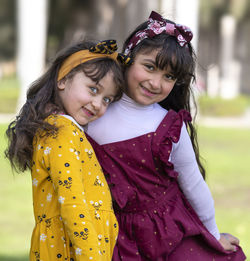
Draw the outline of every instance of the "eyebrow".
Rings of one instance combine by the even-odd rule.
[[[105,88],[98,82],[97,81],[96,85],[102,88],[103,89]]]
[[[156,67],[156,61],[152,59],[145,58],[144,61],[144,62],[147,61],[145,62],[150,62],[154,64]],[[172,75],[173,77],[174,75],[174,74],[172,70],[170,69],[160,69],[162,70],[166,70],[167,72],[168,73]],[[158,66],[157,68],[159,68]]]
[[[116,96],[116,93],[114,94],[107,95],[113,98]],[[103,89],[105,88],[99,83],[95,83],[98,84],[96,85],[102,88]]]
[[[155,64],[155,60],[151,59],[149,59],[145,58],[144,61],[150,62],[154,64]]]

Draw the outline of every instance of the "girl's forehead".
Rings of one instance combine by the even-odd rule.
[[[135,60],[140,59],[149,59],[155,61],[157,56],[159,52],[159,50],[143,50],[145,51],[138,52],[135,57]]]
[[[175,55],[170,53],[162,52],[162,49],[156,49],[152,50],[145,50],[137,53],[135,57],[135,62],[136,60],[145,61],[150,61],[154,63],[159,69],[164,70],[170,70],[168,69],[172,67],[177,63],[177,59]]]

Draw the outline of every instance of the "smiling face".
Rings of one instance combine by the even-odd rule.
[[[126,73],[126,91],[127,95],[138,103],[144,105],[148,105],[159,102],[165,99],[169,94],[173,88],[176,80],[168,69],[162,70],[157,67],[155,62],[158,50],[156,50],[146,54],[142,53],[138,53],[135,58],[133,63],[128,69]]]
[[[66,113],[75,119],[80,125],[84,126],[90,122],[95,120],[100,117],[104,114],[108,106],[114,99],[117,92],[117,89],[114,82],[113,75],[111,72],[108,73],[97,83],[93,81],[82,72],[79,72],[74,75],[72,79],[67,79],[58,83],[59,95],[63,104],[64,109]]]

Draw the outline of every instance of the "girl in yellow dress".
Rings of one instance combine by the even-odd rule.
[[[32,236],[30,254],[30,260],[34,261],[75,260],[111,260],[118,232],[118,224],[113,212],[111,196],[101,168],[94,152],[84,133],[84,128],[90,122],[102,116],[109,104],[121,97],[123,79],[118,60],[125,59],[115,52],[117,48],[114,39],[96,44],[89,42],[82,42],[66,49],[63,53],[59,54],[45,74],[31,85],[27,94],[27,100],[16,119],[9,126],[7,132],[9,140],[9,146],[5,153],[14,168],[20,171],[31,169],[32,178],[35,226]]]

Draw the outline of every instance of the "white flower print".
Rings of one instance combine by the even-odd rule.
[[[50,193],[48,193],[47,197],[47,201],[50,202],[52,198],[52,194]]]
[[[47,236],[45,234],[41,234],[40,237],[40,241],[44,241],[43,242],[46,240]]]
[[[95,213],[95,217],[96,219],[100,219],[100,214],[99,213]]]
[[[38,181],[35,177],[32,181],[33,186],[37,186],[38,185]]]
[[[98,236],[99,241],[100,240],[102,239],[102,235],[100,233]]]
[[[44,151],[45,156],[46,155],[50,153],[51,149],[50,147],[46,147]]]
[[[39,144],[38,143],[37,150],[40,150],[41,149],[41,145]]]
[[[81,255],[82,253],[82,249],[80,248],[76,248],[75,253],[77,255]]]
[[[107,226],[109,226],[109,220],[107,220],[106,223]]]
[[[64,197],[60,196],[58,199],[59,203],[63,204],[65,199]]]

